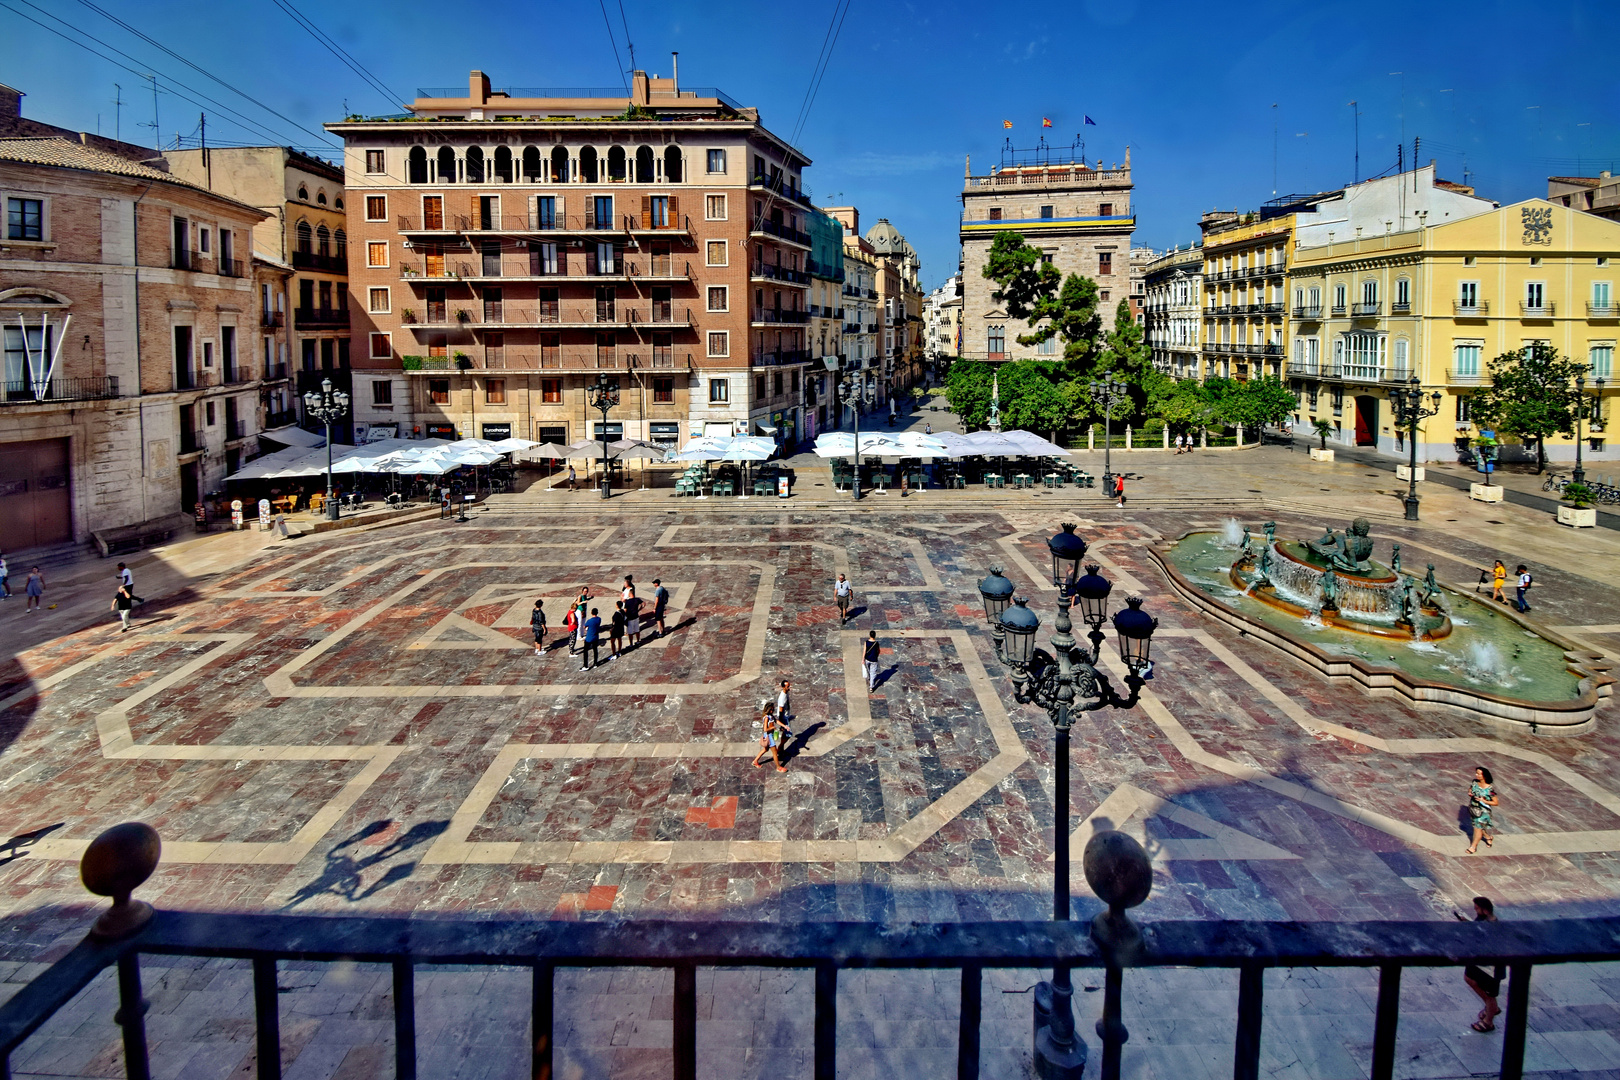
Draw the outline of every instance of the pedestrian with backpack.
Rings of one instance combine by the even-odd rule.
[[[1520,563],[1516,568],[1517,578],[1515,607],[1522,613],[1528,612],[1531,608],[1527,600],[1527,593],[1533,584],[1533,578],[1526,565]]]
[[[543,644],[547,629],[546,617],[543,608],[543,599],[536,599],[531,614],[531,626],[535,647],[535,655],[543,655]]]

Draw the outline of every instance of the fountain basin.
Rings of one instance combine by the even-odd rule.
[[[1375,562],[1368,573],[1334,571],[1337,595],[1332,604],[1326,603],[1321,582],[1327,571],[1311,559],[1303,544],[1278,540],[1270,544],[1269,576],[1259,572],[1259,561],[1250,555],[1233,563],[1228,574],[1232,584],[1247,595],[1298,618],[1314,616],[1324,624],[1349,631],[1401,641],[1435,641],[1449,636],[1453,627],[1447,614],[1437,607],[1421,607],[1414,616],[1417,625],[1402,615],[1401,600],[1404,577]]]
[[[1231,564],[1238,552],[1215,532],[1194,531],[1147,550],[1177,593],[1207,614],[1293,656],[1330,679],[1350,682],[1377,696],[1393,696],[1418,707],[1449,705],[1486,719],[1527,727],[1535,734],[1578,734],[1590,728],[1598,702],[1611,694],[1614,682],[1605,659],[1501,606],[1485,602],[1452,585],[1440,582],[1446,607],[1451,611],[1450,632],[1443,641],[1411,641],[1336,626],[1298,604],[1276,605],[1250,595],[1232,579]]]

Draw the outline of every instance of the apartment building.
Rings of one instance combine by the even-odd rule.
[[[628,97],[533,89],[493,89],[483,72],[473,71],[467,88],[425,89],[405,117],[328,124],[345,139],[349,239],[356,252],[350,275],[356,422],[399,422],[401,435],[505,437],[571,442],[605,433],[675,446],[696,434],[775,431],[788,442],[802,429],[802,378],[808,360],[810,205],[800,180],[809,160],[767,129],[757,113],[712,88],[681,88],[676,80],[634,72]],[[599,375],[619,389],[619,404],[604,422],[588,403]]]
[[[175,176],[263,210],[268,216],[253,232],[252,254],[268,272],[274,267],[289,267],[291,272],[269,295],[260,289],[260,313],[273,316],[260,321],[261,362],[266,381],[261,394],[261,411],[285,422],[289,405],[301,410],[302,394],[329,378],[336,388],[351,392],[346,208],[341,167],[287,147],[263,146],[172,151],[165,155]],[[352,443],[357,436],[349,417],[334,425],[334,441]],[[307,420],[308,430],[324,432],[324,426]],[[287,426],[265,422],[267,428]]]
[[[1025,320],[1012,318],[991,296],[998,286],[983,275],[990,247],[998,233],[1018,232],[1064,275],[1077,274],[1097,282],[1100,305],[1110,319],[1115,306],[1129,295],[1131,238],[1134,232],[1130,148],[1126,147],[1124,164],[1105,169],[1100,159],[1094,167],[1070,151],[1042,149],[1031,151],[1003,150],[1000,163],[984,176],[973,176],[969,159],[964,178],[960,240],[962,246],[964,357],[978,360],[1057,359],[1062,345],[1054,339],[1032,346],[1019,345],[1015,338],[1030,331]]]
[[[807,261],[810,288],[809,297],[810,321],[808,325],[809,363],[805,373],[801,438],[812,439],[823,430],[823,418],[826,414],[821,389],[824,384],[827,358],[839,359],[843,355],[845,320],[845,273],[843,242],[844,229],[841,221],[819,210],[812,209],[805,219],[813,248]]]
[[[1150,261],[1143,270],[1145,340],[1151,349],[1155,369],[1179,379],[1200,377],[1199,351],[1203,320],[1203,252],[1200,244],[1190,244],[1185,247],[1178,246]]]
[[[1548,201],[1567,207],[1584,211],[1611,220],[1620,220],[1620,178],[1606,170],[1593,177],[1555,176],[1548,178]]]
[[[1326,420],[1334,427],[1333,441],[1404,453],[1406,434],[1395,426],[1386,390],[1414,378],[1445,395],[1439,414],[1419,428],[1419,459],[1444,459],[1453,453],[1455,440],[1477,434],[1470,412],[1470,394],[1489,381],[1489,360],[1510,350],[1545,345],[1589,365],[1593,416],[1588,453],[1597,460],[1616,460],[1603,430],[1611,389],[1595,382],[1614,378],[1614,350],[1620,330],[1620,224],[1539,199],[1404,231],[1345,237],[1297,249],[1289,283],[1298,296],[1326,298],[1320,314],[1297,319],[1288,372],[1300,400],[1299,421]],[[1549,458],[1573,459],[1570,440],[1549,440]]]
[[[920,370],[922,293],[918,281],[920,260],[902,234],[885,218],[881,218],[865,235],[877,259],[877,304],[880,368],[878,406],[886,408],[890,400],[915,383]]]
[[[1202,359],[1201,379],[1217,377],[1241,380],[1281,373],[1284,359],[1287,319],[1285,302],[1286,272],[1298,203],[1267,203],[1258,214],[1216,210],[1203,214],[1200,223],[1203,262],[1204,322],[1200,351]]]
[[[15,549],[87,540],[93,532],[154,521],[188,510],[256,447],[258,377],[251,344],[256,299],[244,257],[263,211],[73,138],[38,136],[0,139],[0,202],[6,214],[0,249],[0,333],[4,346],[4,377],[0,405],[0,548]]]
[[[1128,296],[1131,318],[1139,326],[1145,326],[1146,286],[1146,270],[1157,258],[1159,253],[1148,247],[1132,247],[1129,252],[1129,291]]]
[[[924,362],[936,368],[959,353],[962,303],[961,290],[961,274],[955,274],[939,287],[926,296],[923,307]]]

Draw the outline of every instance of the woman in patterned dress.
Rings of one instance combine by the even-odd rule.
[[[1475,853],[1481,838],[1488,846],[1493,846],[1493,840],[1489,832],[1493,825],[1492,810],[1499,803],[1494,791],[1492,776],[1489,769],[1481,766],[1476,768],[1474,779],[1469,788],[1469,811],[1472,827],[1472,844],[1466,849],[1469,854]]]

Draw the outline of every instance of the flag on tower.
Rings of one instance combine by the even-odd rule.
[[[1052,121],[1046,117],[1042,117],[1042,128],[1048,128],[1052,127]]]
[[[1004,128],[1009,129],[1013,127],[1012,121],[1008,120],[1003,121]]]
[[[1084,117],[1084,125],[1096,126],[1096,122],[1088,115]]]

